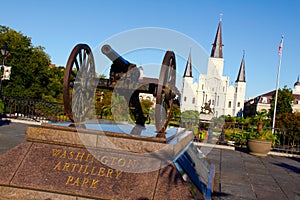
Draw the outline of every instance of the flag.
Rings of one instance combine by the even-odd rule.
[[[279,47],[278,54],[281,55],[282,55],[283,39],[283,37],[282,35],[281,41]]]

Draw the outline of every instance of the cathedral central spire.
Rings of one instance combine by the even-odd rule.
[[[217,31],[214,42],[212,45],[212,49],[210,57],[219,58],[223,58],[223,54],[222,49],[224,45],[222,43],[222,14],[220,14],[220,19]]]

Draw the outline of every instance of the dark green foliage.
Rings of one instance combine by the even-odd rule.
[[[11,80],[7,81],[3,81],[3,95],[26,98],[42,99],[43,98],[51,100],[57,99],[61,100],[61,96],[62,90],[61,85],[63,69],[56,69],[50,68],[51,61],[49,56],[44,52],[44,48],[40,46],[34,47],[31,42],[31,38],[4,26],[0,26],[0,48],[6,44],[10,50],[10,54],[6,57],[5,64],[7,66],[12,66],[11,73]]]
[[[53,66],[49,68],[48,69],[48,74],[49,84],[45,87],[47,87],[47,90],[44,91],[42,98],[49,101],[54,102],[58,102],[63,103],[63,94],[62,96],[63,86],[64,72],[65,68],[63,67],[57,67]]]
[[[289,144],[287,145],[296,146],[297,141],[299,141],[300,137],[300,113],[284,113],[282,114],[276,115],[276,128],[280,128],[280,130],[284,132],[287,140],[289,141]]]
[[[200,113],[196,111],[190,110],[185,110],[187,111],[183,111],[181,114],[181,122],[184,123],[195,124],[196,126],[199,122],[199,117]]]
[[[148,100],[142,100],[140,101],[142,109],[142,110],[145,116],[145,114],[150,114],[150,111],[154,104],[152,101]]]
[[[284,86],[284,88],[278,90],[278,95],[277,102],[276,115],[279,114],[288,113],[292,113],[293,111],[292,107],[292,103],[294,99],[294,97],[292,94],[292,93],[291,89],[287,88],[287,86]],[[271,105],[270,114],[271,118],[273,118],[274,111],[275,97],[275,93],[271,101]]]

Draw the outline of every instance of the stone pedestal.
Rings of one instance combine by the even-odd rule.
[[[214,168],[193,144],[193,133],[178,129],[173,135],[166,139],[103,131],[80,129],[50,125],[28,126],[26,132],[26,141],[12,149],[0,157],[0,199],[110,199],[199,199],[210,198],[211,189],[214,172]]]

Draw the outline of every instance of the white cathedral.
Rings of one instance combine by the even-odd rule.
[[[222,33],[222,20],[220,19],[210,56],[208,59],[207,74],[199,74],[199,83],[194,83],[193,79],[192,70],[191,53],[189,55],[185,71],[183,77],[183,82],[181,94],[181,111],[194,110],[203,113],[211,113],[213,116],[218,117],[222,115],[241,116],[243,112],[246,87],[245,72],[245,66],[244,55],[243,55],[236,81],[234,85],[230,85],[230,81],[228,76],[223,76],[224,61],[223,54]]]

